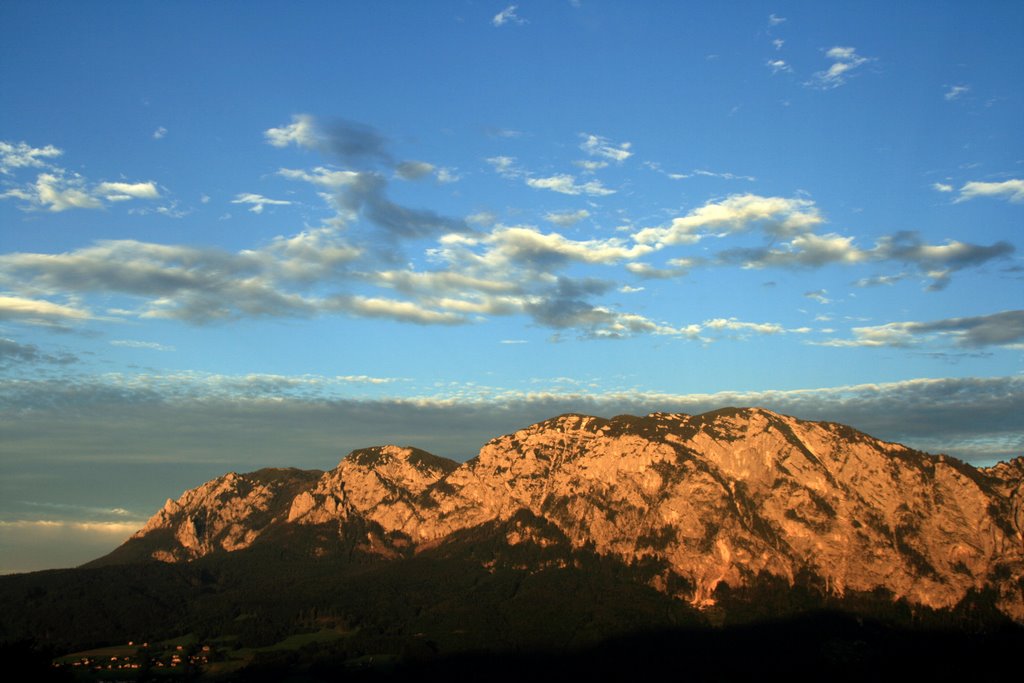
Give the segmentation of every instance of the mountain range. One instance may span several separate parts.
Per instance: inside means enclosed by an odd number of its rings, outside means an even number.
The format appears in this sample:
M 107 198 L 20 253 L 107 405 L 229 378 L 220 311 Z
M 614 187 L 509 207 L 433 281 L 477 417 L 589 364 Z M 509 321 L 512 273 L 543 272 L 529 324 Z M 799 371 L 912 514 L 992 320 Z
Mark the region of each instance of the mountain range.
M 28 636 L 70 649 L 128 637 L 158 637 L 181 631 L 270 641 L 298 631 L 332 626 L 373 639 L 356 650 L 364 654 L 429 642 L 434 651 L 560 651 L 655 629 L 722 627 L 823 609 L 899 621 L 899 627 L 936 626 L 982 631 L 1024 623 L 1024 457 L 985 468 L 882 441 L 837 423 L 807 421 L 757 408 L 727 408 L 699 415 L 661 413 L 610 418 L 565 414 L 491 440 L 463 464 L 408 446 L 387 445 L 352 451 L 333 470 L 265 469 L 246 474 L 228 473 L 166 502 L 135 535 L 113 552 L 79 569 L 0 577 L 0 639 Z M 851 643 L 875 642 L 861 633 Z
M 353 451 L 331 471 L 263 470 L 246 475 L 229 473 L 169 501 L 125 545 L 93 565 L 149 559 L 170 562 L 188 561 L 214 553 L 229 553 L 275 539 L 275 530 L 285 527 L 308 529 L 318 537 L 309 551 L 313 557 L 329 554 L 350 529 L 360 529 L 360 549 L 383 558 L 402 558 L 436 546 L 456 532 L 510 519 L 523 510 L 553 526 L 575 548 L 587 548 L 625 564 L 643 563 L 661 568 L 648 582 L 654 588 L 701 608 L 714 605 L 717 586 L 743 587 L 764 574 L 792 583 L 798 574 L 810 574 L 830 593 L 885 591 L 912 604 L 951 609 L 971 591 L 994 589 L 999 610 L 1015 620 L 1024 622 L 1024 457 L 984 469 L 873 438 L 836 423 L 804 421 L 760 409 L 726 409 L 695 416 L 663 413 L 607 418 L 566 414 L 492 440 L 462 465 L 415 448 L 389 445 Z M 508 532 L 506 542 L 544 545 L 545 538 L 528 525 Z

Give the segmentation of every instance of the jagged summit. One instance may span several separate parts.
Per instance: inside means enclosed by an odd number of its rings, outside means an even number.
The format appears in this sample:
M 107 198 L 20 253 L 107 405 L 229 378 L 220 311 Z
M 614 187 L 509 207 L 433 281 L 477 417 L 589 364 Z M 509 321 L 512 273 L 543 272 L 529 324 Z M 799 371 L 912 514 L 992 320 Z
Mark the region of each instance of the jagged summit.
M 351 452 L 343 459 L 342 463 L 348 461 L 362 466 L 371 467 L 385 466 L 394 461 L 402 461 L 423 469 L 434 469 L 449 472 L 458 467 L 458 462 L 432 454 L 424 450 L 413 447 L 404 447 L 393 445 L 384 445 L 358 449 Z
M 950 457 L 932 455 L 876 439 L 839 423 L 806 421 L 760 408 L 725 408 L 698 415 L 665 413 L 607 418 L 568 413 L 490 440 L 473 459 L 461 464 L 410 447 L 384 446 L 355 450 L 327 473 L 281 470 L 221 477 L 168 502 L 137 535 L 105 561 L 150 558 L 179 561 L 251 547 L 282 534 L 311 533 L 308 552 L 317 557 L 330 554 L 339 538 L 355 539 L 366 552 L 395 558 L 437 546 L 453 535 L 528 514 L 557 530 L 573 548 L 588 548 L 625 564 L 658 568 L 644 579 L 653 587 L 699 606 L 712 604 L 719 585 L 741 587 L 767 575 L 792 583 L 797 576 L 813 576 L 831 595 L 882 590 L 910 602 L 938 608 L 952 607 L 972 592 L 994 590 L 999 610 L 1024 621 L 1024 458 L 981 471 Z M 528 534 L 509 532 L 505 543 L 542 543 Z

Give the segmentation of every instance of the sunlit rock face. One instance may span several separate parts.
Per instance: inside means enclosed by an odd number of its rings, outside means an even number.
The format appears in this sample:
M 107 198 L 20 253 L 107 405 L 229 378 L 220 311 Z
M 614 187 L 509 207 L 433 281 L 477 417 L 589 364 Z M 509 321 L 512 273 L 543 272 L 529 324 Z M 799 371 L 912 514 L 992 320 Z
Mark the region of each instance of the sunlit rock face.
M 174 542 L 150 552 L 153 558 L 168 562 L 194 559 L 216 551 L 232 551 L 248 547 L 273 525 L 284 522 L 298 487 L 308 486 L 312 472 L 287 469 L 267 469 L 248 474 L 229 473 L 186 492 L 176 501 L 168 499 L 165 504 L 129 542 L 143 540 L 160 532 L 172 532 Z
M 663 413 L 607 419 L 578 415 L 560 416 L 488 442 L 476 458 L 460 465 L 415 449 L 387 446 L 355 451 L 332 470 L 284 501 L 282 492 L 296 485 L 274 487 L 272 477 L 250 482 L 245 475 L 228 475 L 189 492 L 157 513 L 137 536 L 143 537 L 157 529 L 174 529 L 174 540 L 151 555 L 171 562 L 255 544 L 268 526 L 278 524 L 345 526 L 368 521 L 422 549 L 440 543 L 452 532 L 511 517 L 524 508 L 556 525 L 574 545 L 627 561 L 655 561 L 665 568 L 651 583 L 660 590 L 675 585 L 676 596 L 699 605 L 711 605 L 717 585 L 743 586 L 765 573 L 792 582 L 797 575 L 811 574 L 831 593 L 885 589 L 914 603 L 940 608 L 955 606 L 971 589 L 995 588 L 1002 611 L 1024 622 L 1024 458 L 980 471 L 952 458 L 930 455 L 872 438 L 843 425 L 803 421 L 759 409 L 726 409 L 696 416 Z
M 402 529 L 418 525 L 424 518 L 418 499 L 424 492 L 458 467 L 457 463 L 414 448 L 388 445 L 354 451 L 343 459 L 335 469 L 323 475 L 313 490 L 301 493 L 293 501 L 288 517 L 289 522 L 316 524 L 346 519 L 353 513 L 378 523 L 387 530 Z

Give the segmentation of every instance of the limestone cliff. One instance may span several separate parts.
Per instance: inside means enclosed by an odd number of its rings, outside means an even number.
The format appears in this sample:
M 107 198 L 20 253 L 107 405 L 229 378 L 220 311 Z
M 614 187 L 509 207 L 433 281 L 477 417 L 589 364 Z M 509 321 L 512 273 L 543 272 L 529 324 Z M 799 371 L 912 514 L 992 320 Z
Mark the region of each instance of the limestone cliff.
M 718 585 L 742 586 L 765 574 L 793 581 L 798 576 L 815 576 L 827 592 L 889 590 L 895 597 L 936 608 L 953 607 L 971 591 L 995 589 L 1000 610 L 1024 622 L 1024 458 L 979 470 L 950 457 L 925 454 L 897 444 L 883 442 L 839 424 L 804 421 L 759 409 L 725 409 L 696 416 L 663 413 L 607 419 L 567 414 L 489 441 L 475 458 L 461 465 L 416 449 L 388 446 L 354 451 L 333 470 L 275 487 L 273 476 L 251 481 L 246 475 L 228 475 L 188 492 L 156 514 L 136 536 L 163 540 L 149 555 L 165 561 L 187 560 L 214 552 L 227 552 L 258 543 L 265 529 L 277 525 L 363 529 L 367 522 L 416 550 L 439 544 L 453 532 L 512 517 L 523 508 L 557 526 L 572 543 L 627 562 L 652 561 L 664 568 L 651 584 L 699 606 L 711 605 Z M 508 543 L 527 542 L 527 534 L 508 538 Z

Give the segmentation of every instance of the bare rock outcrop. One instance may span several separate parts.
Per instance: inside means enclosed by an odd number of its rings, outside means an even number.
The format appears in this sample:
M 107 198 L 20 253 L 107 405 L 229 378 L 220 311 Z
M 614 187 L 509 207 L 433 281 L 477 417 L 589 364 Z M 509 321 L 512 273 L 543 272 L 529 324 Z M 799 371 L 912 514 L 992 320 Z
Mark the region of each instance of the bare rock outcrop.
M 150 555 L 172 562 L 250 546 L 272 524 L 349 526 L 369 522 L 423 550 L 441 542 L 454 532 L 510 518 L 523 509 L 554 524 L 572 544 L 629 562 L 654 561 L 665 570 L 650 583 L 698 606 L 711 605 L 718 585 L 744 586 L 767 574 L 793 583 L 797 576 L 814 576 L 830 594 L 884 589 L 897 598 L 936 608 L 951 608 L 973 591 L 995 589 L 1001 611 L 1024 622 L 1024 457 L 986 469 L 875 439 L 841 424 L 806 421 L 754 408 L 726 409 L 695 416 L 663 413 L 607 419 L 574 414 L 557 417 L 490 441 L 473 460 L 460 464 L 411 448 L 385 446 L 354 451 L 321 477 L 275 488 L 271 477 L 256 481 L 234 473 L 208 483 L 167 504 L 136 536 L 143 539 L 159 529 L 173 529 L 174 538 Z

